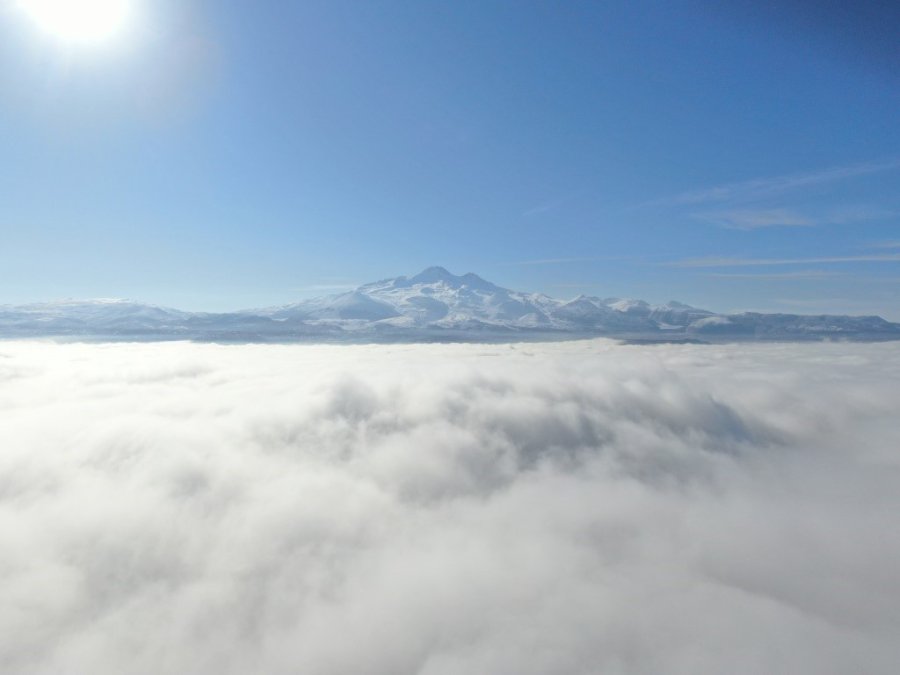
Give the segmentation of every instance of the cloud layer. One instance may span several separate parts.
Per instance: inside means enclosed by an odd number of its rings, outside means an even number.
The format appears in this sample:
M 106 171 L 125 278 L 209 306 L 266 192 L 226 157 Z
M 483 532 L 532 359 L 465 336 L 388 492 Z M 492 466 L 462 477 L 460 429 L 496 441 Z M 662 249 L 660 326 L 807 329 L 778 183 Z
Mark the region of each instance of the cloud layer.
M 7 673 L 265 673 L 367 674 L 709 673 L 894 673 L 900 658 L 900 539 L 895 522 L 900 506 L 900 351 L 896 344 L 852 345 L 619 346 L 606 341 L 530 345 L 318 346 L 0 343 L 0 671 Z

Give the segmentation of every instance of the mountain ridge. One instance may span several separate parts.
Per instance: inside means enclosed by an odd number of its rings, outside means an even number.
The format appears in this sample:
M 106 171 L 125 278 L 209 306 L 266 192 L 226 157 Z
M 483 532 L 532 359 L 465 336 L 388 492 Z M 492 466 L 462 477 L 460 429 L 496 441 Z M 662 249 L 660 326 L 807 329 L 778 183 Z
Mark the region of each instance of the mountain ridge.
M 875 316 L 771 314 L 752 312 L 720 314 L 673 300 L 657 305 L 638 299 L 580 295 L 570 300 L 503 288 L 471 272 L 458 276 L 439 266 L 431 266 L 414 275 L 389 278 L 364 284 L 350 291 L 271 307 L 217 313 L 185 311 L 121 299 L 73 300 L 0 307 L 0 337 L 47 335 L 250 340 L 396 340 L 546 338 L 605 336 L 644 339 L 900 339 L 900 325 Z

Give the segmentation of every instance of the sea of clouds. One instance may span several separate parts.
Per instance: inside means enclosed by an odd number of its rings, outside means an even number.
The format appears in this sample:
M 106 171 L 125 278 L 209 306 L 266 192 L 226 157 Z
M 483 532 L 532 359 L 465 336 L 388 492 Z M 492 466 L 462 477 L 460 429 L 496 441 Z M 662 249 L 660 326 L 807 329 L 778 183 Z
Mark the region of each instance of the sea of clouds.
M 0 673 L 15 674 L 448 674 L 895 674 L 900 653 L 900 344 L 781 344 L 624 346 L 595 340 L 554 344 L 368 346 L 0 343 Z

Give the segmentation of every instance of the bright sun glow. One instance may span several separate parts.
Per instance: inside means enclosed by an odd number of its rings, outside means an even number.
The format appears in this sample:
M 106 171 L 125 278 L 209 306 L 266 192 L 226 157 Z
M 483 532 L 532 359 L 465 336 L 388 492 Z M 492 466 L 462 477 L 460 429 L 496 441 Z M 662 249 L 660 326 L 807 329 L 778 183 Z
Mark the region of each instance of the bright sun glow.
M 132 8 L 132 0 L 19 0 L 19 5 L 38 25 L 41 29 L 66 42 L 79 43 L 94 43 L 106 41 L 121 33 L 128 23 Z

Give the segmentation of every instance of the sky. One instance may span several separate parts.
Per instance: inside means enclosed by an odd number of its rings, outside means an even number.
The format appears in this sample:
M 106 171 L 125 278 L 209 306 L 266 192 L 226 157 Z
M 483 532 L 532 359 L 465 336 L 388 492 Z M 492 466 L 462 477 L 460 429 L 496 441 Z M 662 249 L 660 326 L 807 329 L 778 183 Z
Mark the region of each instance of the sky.
M 718 311 L 842 312 L 900 320 L 900 54 L 894 35 L 900 10 L 871 3 L 731 3 L 727 10 L 708 2 L 430 2 L 130 0 L 130 19 L 118 35 L 92 42 L 63 41 L 12 0 L 0 0 L 0 305 L 74 297 L 123 297 L 193 310 L 225 310 L 285 303 L 440 264 L 457 273 L 474 272 L 505 287 L 569 298 L 581 293 L 686 302 Z

